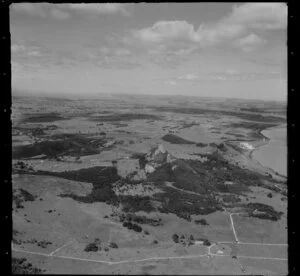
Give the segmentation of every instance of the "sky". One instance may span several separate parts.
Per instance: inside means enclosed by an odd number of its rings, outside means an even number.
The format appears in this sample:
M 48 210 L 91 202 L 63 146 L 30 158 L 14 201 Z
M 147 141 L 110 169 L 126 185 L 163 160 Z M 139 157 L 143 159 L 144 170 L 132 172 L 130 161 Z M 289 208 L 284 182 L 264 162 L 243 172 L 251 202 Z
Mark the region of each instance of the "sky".
M 61 95 L 78 95 L 92 97 L 106 93 L 114 93 L 162 95 L 187 95 L 209 97 L 222 97 L 286 101 L 287 94 L 287 5 L 283 3 L 210 3 L 156 3 L 60 4 L 38 3 L 19 3 L 10 5 L 11 59 L 13 92 Z

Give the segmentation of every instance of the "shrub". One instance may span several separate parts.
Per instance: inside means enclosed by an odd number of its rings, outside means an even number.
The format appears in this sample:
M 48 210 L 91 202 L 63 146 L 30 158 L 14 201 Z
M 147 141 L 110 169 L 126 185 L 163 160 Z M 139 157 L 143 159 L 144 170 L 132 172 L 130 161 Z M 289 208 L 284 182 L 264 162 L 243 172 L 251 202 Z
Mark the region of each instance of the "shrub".
M 112 248 L 118 248 L 118 245 L 116 243 L 112 242 L 111 242 L 109 246 Z
M 201 219 L 199 220 L 198 220 L 193 221 L 197 224 L 205 225 L 209 225 L 205 219 Z
M 50 244 L 52 244 L 52 242 L 46 241 L 45 240 L 37 242 L 37 245 L 40 247 L 45 248 Z
M 211 244 L 209 240 L 205 239 L 203 241 L 203 245 L 208 246 L 212 245 Z
M 133 225 L 132 229 L 137 232 L 141 232 L 142 230 L 142 229 L 139 225 L 133 224 Z
M 125 227 L 129 229 L 130 231 L 131 229 L 137 232 L 141 232 L 142 230 L 142 229 L 139 225 L 131 223 L 132 222 L 124 222 L 123 225 L 123 227 Z
M 12 257 L 11 262 L 12 260 L 11 267 L 11 273 L 15 275 L 22 274 L 41 274 L 46 271 L 33 266 L 31 263 L 27 262 L 27 259 L 25 258 L 16 258 Z
M 177 234 L 173 234 L 172 238 L 175 243 L 178 243 L 179 241 L 179 236 Z
M 24 201 L 34 201 L 36 197 L 32 195 L 32 194 L 25 190 L 21 188 L 20 187 L 21 196 L 23 197 Z
M 99 248 L 98 247 L 95 243 L 91 243 L 89 244 L 85 247 L 84 251 L 89 252 L 97 252 Z
M 152 226 L 158 226 L 162 224 L 161 221 L 161 219 L 156 220 L 158 219 L 149 218 L 145 216 L 142 216 L 134 214 L 127 214 L 126 217 L 123 215 L 120 217 L 121 221 L 124 221 L 125 219 L 128 221 L 132 221 L 141 224 L 148 224 Z

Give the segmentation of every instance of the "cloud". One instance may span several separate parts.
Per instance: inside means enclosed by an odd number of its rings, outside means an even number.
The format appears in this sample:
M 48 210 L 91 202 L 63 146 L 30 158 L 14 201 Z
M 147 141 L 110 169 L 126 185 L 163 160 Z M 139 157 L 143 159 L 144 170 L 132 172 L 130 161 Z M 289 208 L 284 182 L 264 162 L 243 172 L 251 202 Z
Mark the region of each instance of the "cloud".
M 136 60 L 131 58 L 127 58 L 123 57 L 124 58 L 112 57 L 103 57 L 94 62 L 96 63 L 94 64 L 104 69 L 109 69 L 122 70 L 126 70 L 138 68 L 142 68 L 142 65 Z
M 106 56 L 116 56 L 120 57 L 125 56 L 129 56 L 131 55 L 131 51 L 125 48 L 116 48 L 103 46 L 98 49 L 98 50 L 101 55 Z
M 11 61 L 11 69 L 13 73 L 20 72 L 24 69 L 23 68 L 22 64 L 19 63 L 14 61 Z
M 16 11 L 17 12 L 39 17 L 44 18 L 48 15 L 47 14 L 44 9 L 45 8 L 45 4 L 41 3 L 15 3 L 17 4 L 12 4 L 12 10 Z
M 240 72 L 235 70 L 229 69 L 226 70 L 218 72 L 214 72 L 208 73 L 205 77 L 212 80 L 241 81 L 257 80 L 270 79 L 276 79 L 281 77 L 281 73 L 277 71 L 261 72 Z
M 26 47 L 22 45 L 14 44 L 12 44 L 11 47 L 11 52 L 13 53 L 17 53 L 22 52 L 26 50 Z
M 12 59 L 13 60 L 32 67 L 37 64 L 46 67 L 60 66 L 69 67 L 78 65 L 87 62 L 104 69 L 126 69 L 141 68 L 142 66 L 132 54 L 131 50 L 123 47 L 112 47 L 102 46 L 97 48 L 87 49 L 75 54 L 70 51 L 52 51 L 35 41 L 24 40 L 20 40 L 11 45 Z
M 150 54 L 148 58 L 149 61 L 163 68 L 168 69 L 175 69 L 177 68 L 184 63 L 188 61 L 188 58 L 185 56 L 168 55 L 160 54 Z
M 170 81 L 165 81 L 165 84 L 174 86 L 177 85 L 177 82 L 172 80 L 168 80 Z
M 187 74 L 183 76 L 181 76 L 177 79 L 184 80 L 190 80 L 188 81 L 192 80 L 195 80 L 199 78 L 199 76 L 192 74 Z
M 43 47 L 32 42 L 28 41 L 24 41 L 23 43 L 12 44 L 11 47 L 11 49 L 12 57 L 25 58 L 30 57 L 28 56 L 35 57 L 39 57 L 48 55 L 51 51 L 45 47 Z
M 68 12 L 59 10 L 60 9 L 51 9 L 51 12 L 50 13 L 53 18 L 57 19 L 62 20 L 66 19 L 70 17 L 70 14 Z
M 181 76 L 176 77 L 166 80 L 162 80 L 167 84 L 172 84 L 173 81 L 173 85 L 185 84 L 194 85 L 204 82 L 209 81 L 250 81 L 270 79 L 284 79 L 284 74 L 279 70 L 273 70 L 261 72 L 245 72 L 236 70 L 231 68 L 224 69 L 226 70 L 206 73 L 201 73 L 195 74 L 191 73 L 187 73 Z
M 193 51 L 197 49 L 197 48 L 192 45 L 183 43 L 179 41 L 176 43 L 168 43 L 156 45 L 152 45 L 152 46 L 148 48 L 146 58 L 151 62 L 163 68 L 175 69 L 180 65 L 188 61 L 188 55 L 192 53 Z
M 124 16 L 132 15 L 128 9 L 129 4 L 112 3 L 98 4 L 88 3 L 90 4 L 81 3 L 83 4 L 60 4 L 38 3 L 18 3 L 12 5 L 12 10 L 16 12 L 38 17 L 44 18 L 48 17 L 56 19 L 63 20 L 71 17 L 73 11 L 74 12 L 84 14 L 94 15 L 113 14 L 120 14 Z
M 69 8 L 77 11 L 89 13 L 94 14 L 118 14 L 118 13 L 123 15 L 126 16 L 130 15 L 130 13 L 127 9 L 128 4 L 114 3 L 106 3 L 104 4 L 68 4 Z
M 222 22 L 215 24 L 208 25 L 202 24 L 199 27 L 197 31 L 192 24 L 185 21 L 159 21 L 151 27 L 133 31 L 133 36 L 141 41 L 145 43 L 158 43 L 168 41 L 185 41 L 195 43 L 204 46 L 213 44 L 217 42 L 222 39 L 231 38 L 236 37 L 245 31 L 245 27 L 241 25 L 227 24 L 226 22 Z
M 226 21 L 236 24 L 242 24 L 252 28 L 265 29 L 281 29 L 287 27 L 287 5 L 284 3 L 246 3 L 238 6 L 234 6 L 232 13 Z
M 115 55 L 120 56 L 127 56 L 131 55 L 131 52 L 127 49 L 121 48 L 119 48 L 115 50 Z
M 258 47 L 259 46 L 265 43 L 266 41 L 262 39 L 258 36 L 255 34 L 253 33 L 247 36 L 236 40 L 234 43 L 235 46 L 241 48 L 243 51 L 248 52 L 252 51 Z
M 160 42 L 166 39 L 182 38 L 188 40 L 194 40 L 196 33 L 194 29 L 194 26 L 185 21 L 160 21 L 156 23 L 151 27 L 138 30 L 133 32 L 133 35 L 137 38 L 145 42 Z
M 132 54 L 130 50 L 126 48 L 102 46 L 96 49 L 90 49 L 83 52 L 78 56 L 79 62 L 92 62 L 95 66 L 100 67 L 104 69 L 128 69 L 141 68 L 142 66 L 138 61 Z
M 54 51 L 42 45 L 35 41 L 25 40 L 18 40 L 11 45 L 11 58 L 13 62 L 23 65 L 23 69 L 31 71 L 44 70 L 45 68 L 49 68 L 54 66 L 59 65 L 66 67 L 77 65 L 79 61 L 78 57 L 67 51 Z
M 197 46 L 186 42 L 177 40 L 175 43 L 173 41 L 161 43 L 159 44 L 155 44 L 150 47 L 148 51 L 149 54 L 161 54 L 171 56 L 182 56 L 190 54 L 196 50 Z
M 150 27 L 132 31 L 133 38 L 145 44 L 149 45 L 162 44 L 160 43 L 184 41 L 199 46 L 210 46 L 225 41 L 230 41 L 233 39 L 237 39 L 248 34 L 255 29 L 265 30 L 266 29 L 281 29 L 286 27 L 287 15 L 287 6 L 283 3 L 246 3 L 239 5 L 235 5 L 231 13 L 227 16 L 214 23 L 206 24 L 204 23 L 200 25 L 198 29 L 193 25 L 185 21 L 159 21 Z
M 38 50 L 34 50 L 32 51 L 28 51 L 27 54 L 28 56 L 41 57 L 42 55 L 40 51 Z

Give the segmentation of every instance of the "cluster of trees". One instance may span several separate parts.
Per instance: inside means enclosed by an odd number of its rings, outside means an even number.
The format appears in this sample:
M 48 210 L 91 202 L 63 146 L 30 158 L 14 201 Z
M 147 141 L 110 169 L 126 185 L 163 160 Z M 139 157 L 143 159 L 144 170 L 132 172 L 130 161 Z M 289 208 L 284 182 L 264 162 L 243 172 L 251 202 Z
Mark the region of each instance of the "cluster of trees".
M 53 243 L 45 240 L 43 240 L 38 242 L 37 241 L 37 245 L 40 247 L 45 248 L 49 245 Z
M 72 198 L 77 201 L 87 203 L 100 202 L 104 202 L 113 204 L 117 204 L 119 201 L 112 188 L 112 184 L 120 179 L 120 177 L 117 173 L 117 167 L 105 167 L 97 166 L 95 167 L 88 168 L 72 171 L 58 172 L 42 171 L 35 173 L 38 174 L 55 176 L 75 181 L 93 183 L 93 188 L 91 193 L 85 196 L 80 196 L 70 193 L 60 194 L 61 197 L 68 197 Z
M 142 229 L 139 225 L 131 223 L 132 222 L 124 222 L 123 225 L 123 227 L 125 227 L 129 229 L 131 229 L 137 232 L 141 232 L 142 230 Z
M 34 200 L 38 197 L 33 195 L 32 194 L 25 190 L 21 188 L 19 188 L 20 194 L 20 195 L 23 199 L 25 201 L 36 201 Z
M 204 225 L 209 225 L 207 221 L 205 219 L 201 219 L 199 220 L 194 220 L 195 224 L 200 224 L 206 226 Z
M 84 251 L 89 252 L 97 252 L 98 250 L 98 246 L 93 242 L 91 243 L 90 243 L 85 247 Z
M 35 116 L 29 117 L 25 119 L 24 118 L 24 122 L 37 123 L 48 122 L 52 122 L 60 120 L 64 120 L 66 118 L 64 118 L 57 113 L 45 113 L 43 114 L 38 114 Z
M 111 242 L 107 245 L 103 244 L 99 238 L 97 238 L 93 241 L 95 242 L 90 243 L 85 247 L 84 251 L 89 252 L 95 252 L 99 251 L 103 249 L 106 251 L 110 250 L 109 249 L 109 247 L 112 248 L 117 249 L 118 247 L 117 243 Z
M 151 202 L 151 197 L 147 196 L 146 197 L 136 196 L 119 196 L 121 202 L 123 206 L 123 211 L 126 212 L 130 212 L 135 213 L 133 212 L 143 211 L 148 213 L 155 210 Z
M 21 204 L 25 201 L 36 201 L 34 200 L 38 197 L 33 195 L 27 191 L 21 188 L 19 188 L 19 194 L 15 188 L 13 191 L 13 201 L 15 204 L 17 209 L 22 208 L 24 208 L 25 207 Z
M 134 222 L 141 224 L 148 224 L 152 226 L 158 226 L 162 224 L 161 222 L 161 218 L 157 219 L 151 218 L 145 217 L 147 216 L 142 216 L 134 214 L 128 213 L 130 214 L 122 214 L 120 217 L 120 221 L 123 222 L 125 221 Z
M 176 135 L 172 134 L 167 134 L 165 135 L 164 135 L 161 139 L 168 142 L 172 144 L 195 144 L 194 142 L 190 141 L 187 140 Z
M 18 258 L 12 257 L 11 270 L 12 274 L 17 274 L 15 275 L 22 274 L 41 274 L 47 270 L 43 270 L 33 266 L 29 261 L 28 263 L 26 258 Z
M 31 170 L 31 171 L 34 169 L 32 168 L 34 167 L 30 166 L 24 162 L 22 161 L 18 161 L 15 165 L 16 168 L 23 170 Z
M 212 245 L 211 244 L 211 242 L 207 239 L 203 238 L 199 238 L 201 239 L 198 239 L 198 241 L 203 241 L 203 245 L 208 246 Z
M 118 245 L 116 243 L 112 242 L 110 242 L 109 247 L 117 249 L 118 247 Z
M 273 207 L 265 204 L 259 203 L 248 203 L 247 206 L 249 215 L 252 217 L 260 218 L 261 219 L 265 219 L 269 220 L 276 221 L 280 219 L 283 213 L 284 212 L 279 212 L 275 211 Z
M 51 139 L 55 139 L 55 141 L 44 141 L 36 143 L 32 145 L 27 145 L 15 147 L 15 149 L 13 152 L 13 158 L 27 158 L 43 154 L 50 158 L 54 158 L 57 156 L 78 156 L 95 154 L 99 153 L 99 146 L 103 147 L 106 142 L 107 142 L 105 138 L 95 140 L 78 134 L 57 134 L 51 136 Z
M 179 243 L 179 236 L 177 234 L 173 234 L 172 238 L 175 243 Z
M 195 241 L 193 235 L 191 235 L 188 237 L 182 234 L 180 237 L 175 233 L 174 235 L 173 233 L 172 240 L 176 243 L 180 243 L 185 245 L 187 244 L 189 246 L 195 243 L 193 242 Z
M 94 121 L 111 122 L 116 122 L 125 121 L 138 120 L 138 119 L 142 120 L 146 119 L 159 120 L 161 119 L 161 117 L 154 115 L 149 114 L 133 113 L 127 113 L 123 114 L 115 114 L 103 116 L 96 116 L 90 119 Z
M 160 207 L 158 208 L 160 212 L 165 213 L 171 213 L 175 214 L 179 217 L 184 219 L 191 222 L 191 215 L 206 215 L 214 212 L 218 210 L 222 210 L 222 208 L 218 202 L 209 194 L 201 195 L 187 193 L 180 191 L 174 189 L 170 187 L 164 187 L 165 193 L 157 194 L 154 195 L 155 199 L 162 203 Z

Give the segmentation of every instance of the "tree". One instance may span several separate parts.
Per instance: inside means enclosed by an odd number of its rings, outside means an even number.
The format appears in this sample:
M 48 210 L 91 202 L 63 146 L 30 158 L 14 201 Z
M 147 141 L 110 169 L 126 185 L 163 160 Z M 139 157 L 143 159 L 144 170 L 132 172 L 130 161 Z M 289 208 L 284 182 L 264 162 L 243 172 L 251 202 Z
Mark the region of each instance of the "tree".
M 209 240 L 205 239 L 203 242 L 203 245 L 208 246 L 212 245 L 211 244 Z
M 118 245 L 116 243 L 112 242 L 110 244 L 111 249 L 112 248 L 118 248 Z
M 177 234 L 173 234 L 172 238 L 175 243 L 178 243 L 179 241 L 179 236 Z
M 97 252 L 98 251 L 98 247 L 95 243 L 91 243 L 89 244 L 85 247 L 84 251 L 88 252 L 92 251 L 93 252 Z

